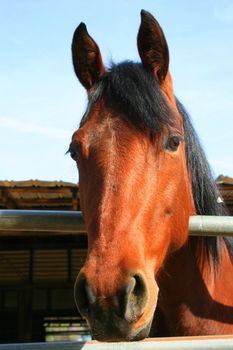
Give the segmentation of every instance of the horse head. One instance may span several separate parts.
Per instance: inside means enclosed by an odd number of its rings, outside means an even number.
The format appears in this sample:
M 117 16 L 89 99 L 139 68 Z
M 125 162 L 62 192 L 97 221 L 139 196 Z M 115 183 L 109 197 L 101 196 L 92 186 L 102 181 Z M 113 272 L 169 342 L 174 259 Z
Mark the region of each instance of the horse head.
M 74 70 L 79 80 L 88 92 L 88 106 L 79 128 L 73 135 L 69 153 L 77 163 L 79 171 L 80 202 L 88 234 L 88 252 L 86 261 L 77 278 L 75 286 L 75 296 L 78 308 L 87 321 L 96 340 L 117 341 L 142 339 L 148 335 L 156 307 L 159 291 L 157 276 L 168 254 L 184 245 L 187 240 L 189 216 L 195 212 L 185 152 L 185 142 L 182 118 L 178 111 L 173 91 L 172 80 L 169 70 L 169 51 L 163 31 L 153 16 L 146 11 L 142 11 L 140 28 L 138 34 L 138 47 L 141 63 L 124 62 L 106 69 L 103 63 L 99 47 L 88 33 L 85 24 L 81 23 L 74 33 L 72 48 Z

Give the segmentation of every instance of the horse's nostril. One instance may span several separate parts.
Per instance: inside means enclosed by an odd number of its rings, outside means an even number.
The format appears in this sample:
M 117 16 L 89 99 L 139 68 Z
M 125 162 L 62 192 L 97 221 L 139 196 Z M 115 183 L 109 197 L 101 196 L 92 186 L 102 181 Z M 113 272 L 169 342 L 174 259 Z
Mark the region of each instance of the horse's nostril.
M 95 303 L 96 299 L 96 297 L 93 292 L 84 274 L 82 273 L 81 272 L 77 278 L 75 285 L 74 294 L 76 304 L 80 312 L 83 316 L 86 316 L 89 310 L 91 305 Z
M 130 279 L 126 287 L 125 300 L 125 307 L 124 318 L 129 322 L 133 322 L 137 320 L 142 314 L 147 301 L 148 294 L 146 284 L 143 277 L 139 274 L 137 274 L 130 278 Z
M 138 297 L 139 298 L 144 298 L 146 293 L 147 293 L 147 289 L 146 284 L 142 276 L 138 274 L 139 275 L 134 275 L 133 277 L 135 280 L 135 286 L 133 291 L 134 295 Z

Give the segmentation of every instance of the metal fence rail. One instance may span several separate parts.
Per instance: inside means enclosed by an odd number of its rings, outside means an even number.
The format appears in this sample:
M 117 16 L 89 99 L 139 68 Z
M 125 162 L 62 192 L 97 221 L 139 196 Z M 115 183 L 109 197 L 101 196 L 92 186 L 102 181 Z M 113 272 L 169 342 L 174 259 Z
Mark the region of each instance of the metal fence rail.
M 0 345 L 0 350 L 217 350 L 233 350 L 233 336 L 214 336 L 212 337 L 198 337 L 168 338 L 148 339 L 144 341 L 138 342 L 116 343 L 102 343 L 94 342 L 84 343 L 80 342 L 60 343 L 42 343 L 20 344 L 12 344 Z
M 28 211 L 20 210 L 0 210 L 0 236 L 7 235 L 14 235 L 18 233 L 25 235 L 65 234 L 64 233 L 77 235 L 86 231 L 81 212 L 63 211 L 40 211 L 26 210 Z M 211 236 L 218 235 L 233 236 L 233 216 L 191 216 L 189 224 L 189 234 L 196 236 Z

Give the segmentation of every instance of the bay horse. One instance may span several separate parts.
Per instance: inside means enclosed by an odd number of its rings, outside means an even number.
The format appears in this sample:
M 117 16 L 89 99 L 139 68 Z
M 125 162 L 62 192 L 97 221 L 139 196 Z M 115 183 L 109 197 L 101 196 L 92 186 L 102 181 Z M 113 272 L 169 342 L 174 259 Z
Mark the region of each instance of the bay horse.
M 89 34 L 84 23 L 80 24 L 74 33 L 72 45 L 72 54 L 75 73 L 88 94 L 88 106 L 78 129 L 73 135 L 69 150 L 71 156 L 78 165 L 81 206 L 88 234 L 88 252 L 86 261 L 77 278 L 75 285 L 75 298 L 79 311 L 88 322 L 93 337 L 100 341 L 121 341 L 140 340 L 148 336 L 173 336 L 222 334 L 233 333 L 233 240 L 226 237 L 188 237 L 189 215 L 225 215 L 224 204 L 219 201 L 219 194 L 203 151 L 184 107 L 174 95 L 172 80 L 169 70 L 169 50 L 164 34 L 159 24 L 151 14 L 142 10 L 137 42 L 141 64 L 127 61 L 105 68 L 98 45 Z

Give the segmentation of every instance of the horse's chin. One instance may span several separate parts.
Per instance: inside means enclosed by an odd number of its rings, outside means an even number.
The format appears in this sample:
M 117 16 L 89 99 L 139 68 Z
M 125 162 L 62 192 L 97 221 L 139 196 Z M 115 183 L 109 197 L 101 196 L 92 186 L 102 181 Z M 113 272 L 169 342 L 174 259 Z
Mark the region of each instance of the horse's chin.
M 129 327 L 121 327 L 117 329 L 111 329 L 111 327 L 106 327 L 105 329 L 100 330 L 92 329 L 91 331 L 93 339 L 94 339 L 101 342 L 122 342 L 137 341 L 145 339 L 149 335 L 151 327 L 152 321 L 152 319 L 148 324 L 139 330 L 134 330 L 133 328 Z

